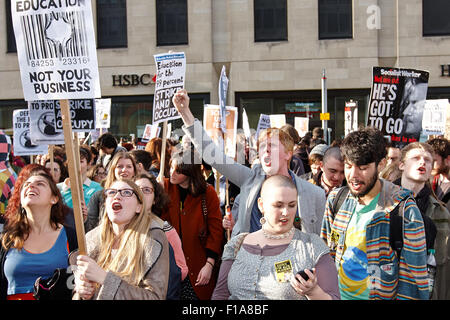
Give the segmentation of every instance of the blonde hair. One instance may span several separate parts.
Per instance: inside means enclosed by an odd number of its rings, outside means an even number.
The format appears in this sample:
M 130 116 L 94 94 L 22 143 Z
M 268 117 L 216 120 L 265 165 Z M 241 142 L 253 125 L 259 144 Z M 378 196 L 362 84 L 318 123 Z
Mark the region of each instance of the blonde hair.
M 392 182 L 396 180 L 402 176 L 402 171 L 399 169 L 397 164 L 395 163 L 390 163 L 390 164 L 380 171 L 379 176 L 381 178 Z
M 284 131 L 278 128 L 269 128 L 262 130 L 259 134 L 257 144 L 258 149 L 259 151 L 259 146 L 261 142 L 272 137 L 277 137 L 281 144 L 283 145 L 287 152 L 292 152 L 294 148 L 294 141 L 290 135 Z
M 114 271 L 120 277 L 127 280 L 131 284 L 137 286 L 143 278 L 145 274 L 145 243 L 150 239 L 149 231 L 152 220 L 152 216 L 146 213 L 148 211 L 145 205 L 144 198 L 142 191 L 133 181 L 126 179 L 120 179 L 117 181 L 122 181 L 128 184 L 134 191 L 139 202 L 142 206 L 140 212 L 135 215 L 119 237 L 119 243 L 117 252 L 114 256 L 112 255 L 113 247 L 117 240 L 112 228 L 112 224 L 107 215 L 107 211 L 105 209 L 100 226 L 101 234 L 101 250 L 97 262 L 99 266 L 106 270 Z
M 137 173 L 137 168 L 136 163 L 134 159 L 131 155 L 131 154 L 125 151 L 120 151 L 115 154 L 115 155 L 111 161 L 111 165 L 108 171 L 106 179 L 104 184 L 105 188 L 109 188 L 112 184 L 114 182 L 118 180 L 115 175 L 115 170 L 117 166 L 120 159 L 129 159 L 132 163 L 134 170 L 134 174 L 133 178 Z

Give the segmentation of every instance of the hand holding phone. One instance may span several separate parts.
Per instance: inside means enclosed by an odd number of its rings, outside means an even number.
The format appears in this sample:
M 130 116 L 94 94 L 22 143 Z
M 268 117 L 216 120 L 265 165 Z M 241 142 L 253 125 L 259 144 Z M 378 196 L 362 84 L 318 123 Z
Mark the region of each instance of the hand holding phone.
M 307 273 L 303 270 L 300 271 L 296 274 L 298 274 L 306 281 L 310 280 L 309 279 L 309 275 L 308 277 Z M 313 269 L 307 269 L 312 273 L 314 273 Z

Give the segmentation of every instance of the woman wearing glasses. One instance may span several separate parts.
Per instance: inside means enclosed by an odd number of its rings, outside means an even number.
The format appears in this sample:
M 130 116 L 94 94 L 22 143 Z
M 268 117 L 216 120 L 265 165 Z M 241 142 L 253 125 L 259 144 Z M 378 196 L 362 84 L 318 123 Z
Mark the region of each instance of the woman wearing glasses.
M 106 179 L 107 173 L 106 171 L 101 164 L 96 164 L 88 170 L 87 176 L 93 181 L 94 181 L 102 185 Z
M 137 172 L 137 166 L 132 156 L 127 151 L 118 151 L 111 161 L 109 169 L 104 184 L 105 189 L 110 187 L 112 183 L 119 179 L 128 179 L 133 180 Z M 88 205 L 88 218 L 85 224 L 86 233 L 96 227 L 99 223 L 99 219 L 103 216 L 104 206 L 103 190 L 100 190 L 93 195 Z
M 169 255 L 168 242 L 163 230 L 146 211 L 144 196 L 140 188 L 130 180 L 116 180 L 104 191 L 105 197 L 105 212 L 100 225 L 86 234 L 86 240 L 88 255 L 78 255 L 77 260 L 77 270 L 75 274 L 75 298 L 103 300 L 158 300 L 166 298 L 169 270 Z
M 194 161 L 194 151 L 187 150 L 173 155 L 170 165 L 170 179 L 164 179 L 165 191 L 170 195 L 171 201 L 167 209 L 163 213 L 162 218 L 174 226 L 181 240 L 183 250 L 189 270 L 189 275 L 183 283 L 182 294 L 182 299 L 188 299 L 187 294 L 192 299 L 209 300 L 214 289 L 217 275 L 213 269 L 222 251 L 223 228 L 219 200 L 213 187 L 207 184 L 202 174 L 199 158 Z M 206 241 L 202 241 L 200 234 L 203 228 L 207 228 Z M 206 224 L 203 218 L 206 214 Z
M 154 176 L 148 173 L 142 173 L 137 175 L 135 182 L 141 189 L 144 195 L 144 199 L 148 212 L 160 226 L 164 230 L 170 246 L 170 265 L 169 284 L 167 296 L 167 300 L 179 300 L 180 298 L 181 281 L 185 279 L 188 273 L 188 269 L 182 248 L 180 238 L 175 230 L 167 221 L 163 221 L 160 217 L 164 208 L 166 208 L 170 200 L 168 196 L 164 191 L 163 187 L 159 184 Z

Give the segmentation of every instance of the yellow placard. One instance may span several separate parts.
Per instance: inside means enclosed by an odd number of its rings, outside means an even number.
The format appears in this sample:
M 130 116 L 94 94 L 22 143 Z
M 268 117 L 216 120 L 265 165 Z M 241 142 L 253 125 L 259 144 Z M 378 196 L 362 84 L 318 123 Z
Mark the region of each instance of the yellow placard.
M 330 120 L 330 113 L 320 113 L 320 120 Z

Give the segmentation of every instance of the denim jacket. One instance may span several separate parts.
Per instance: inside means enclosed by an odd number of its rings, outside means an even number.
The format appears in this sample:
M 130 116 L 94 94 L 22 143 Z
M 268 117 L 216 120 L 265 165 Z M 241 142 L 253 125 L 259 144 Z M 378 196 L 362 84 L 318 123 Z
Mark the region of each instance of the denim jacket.
M 366 233 L 368 266 L 370 295 L 370 299 L 400 299 L 429 299 L 426 259 L 426 248 L 424 224 L 419 210 L 410 192 L 386 180 L 380 179 L 382 187 L 373 217 L 367 226 Z M 358 201 L 350 192 L 333 219 L 330 209 L 338 190 L 333 190 L 328 197 L 322 227 L 321 237 L 325 240 L 330 248 L 330 254 L 334 257 L 337 270 L 343 261 L 345 238 L 347 228 Z M 403 216 L 403 239 L 404 243 L 399 259 L 389 243 L 390 237 L 389 218 L 390 212 L 398 205 L 404 205 Z

